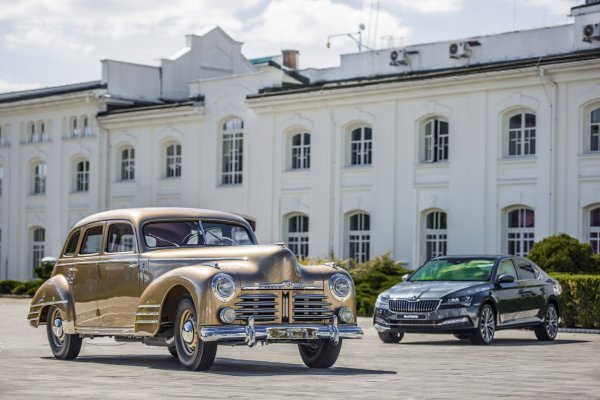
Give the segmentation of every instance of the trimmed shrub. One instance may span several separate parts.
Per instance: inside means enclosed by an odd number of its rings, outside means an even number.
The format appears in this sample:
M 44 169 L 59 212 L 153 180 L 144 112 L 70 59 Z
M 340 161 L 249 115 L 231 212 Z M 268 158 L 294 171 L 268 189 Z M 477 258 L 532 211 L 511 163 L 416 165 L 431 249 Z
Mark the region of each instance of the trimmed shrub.
M 547 272 L 591 273 L 600 273 L 600 265 L 598 262 L 598 258 L 594 256 L 590 245 L 585 243 L 581 243 L 576 239 L 564 233 L 557 235 L 548 237 L 539 242 L 535 243 L 527 257 Z
M 34 268 L 34 271 L 37 277 L 43 280 L 45 280 L 49 279 L 52 273 L 54 266 L 57 263 L 54 261 L 49 262 L 47 261 L 41 261 L 38 266 Z
M 12 289 L 11 293 L 14 294 L 23 295 L 21 294 L 33 296 L 45 280 L 38 279 L 24 282 L 20 282 Z
M 0 280 L 0 294 L 11 294 L 13 289 L 20 283 L 19 281 L 11 280 Z
M 552 273 L 551 276 L 559 281 L 563 290 L 562 294 L 559 298 L 559 310 L 563 326 L 571 327 L 594 328 L 600 328 L 600 275 L 593 275 L 558 273 Z

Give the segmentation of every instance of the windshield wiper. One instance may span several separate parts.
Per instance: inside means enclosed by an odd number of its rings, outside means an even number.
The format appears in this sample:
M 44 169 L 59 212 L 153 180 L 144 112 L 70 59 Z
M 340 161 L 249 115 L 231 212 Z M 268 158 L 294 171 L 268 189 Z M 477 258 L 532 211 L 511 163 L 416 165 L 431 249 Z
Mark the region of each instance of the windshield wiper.
M 160 237 L 154 234 L 150 233 L 149 232 L 148 236 L 152 237 L 160 241 L 168 243 L 178 248 L 180 247 L 179 245 L 175 243 Z M 161 245 L 160 247 L 162 247 Z

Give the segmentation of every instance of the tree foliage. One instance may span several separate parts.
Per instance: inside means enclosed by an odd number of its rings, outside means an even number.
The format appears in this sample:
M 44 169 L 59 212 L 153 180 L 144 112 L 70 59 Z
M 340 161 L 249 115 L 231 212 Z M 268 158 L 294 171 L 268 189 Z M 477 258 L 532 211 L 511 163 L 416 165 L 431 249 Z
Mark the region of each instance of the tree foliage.
M 550 236 L 535 244 L 529 253 L 527 257 L 547 272 L 589 273 L 600 273 L 600 264 L 592 252 L 591 246 L 585 243 L 581 243 L 576 239 L 564 233 L 553 236 Z

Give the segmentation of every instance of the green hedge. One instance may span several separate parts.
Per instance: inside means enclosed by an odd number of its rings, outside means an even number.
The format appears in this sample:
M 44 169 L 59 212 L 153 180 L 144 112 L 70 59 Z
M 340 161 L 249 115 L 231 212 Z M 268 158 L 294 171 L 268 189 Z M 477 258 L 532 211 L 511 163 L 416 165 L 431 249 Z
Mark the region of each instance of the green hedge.
M 6 280 L 0 280 L 0 294 L 5 294 L 26 295 L 33 296 L 37 290 L 45 280 L 37 279 L 36 280 L 21 282 L 22 281 Z
M 589 274 L 552 273 L 551 276 L 559 281 L 563 290 L 562 294 L 559 298 L 559 308 L 563 326 L 571 327 L 592 328 L 600 328 L 600 274 L 593 275 Z

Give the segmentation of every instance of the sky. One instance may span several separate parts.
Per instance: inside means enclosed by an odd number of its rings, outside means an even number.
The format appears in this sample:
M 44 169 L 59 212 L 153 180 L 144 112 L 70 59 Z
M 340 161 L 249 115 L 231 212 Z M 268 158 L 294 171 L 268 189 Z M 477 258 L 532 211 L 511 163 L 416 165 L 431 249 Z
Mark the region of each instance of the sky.
M 464 38 L 473 36 L 570 23 L 568 15 L 572 6 L 583 4 L 583 0 L 282 0 L 0 0 L 0 93 L 101 79 L 100 59 L 111 59 L 159 66 L 160 58 L 167 58 L 185 46 L 185 34 L 200 34 L 218 25 L 237 41 L 245 42 L 241 50 L 247 58 L 276 55 L 283 49 L 296 49 L 300 51 L 300 68 L 339 66 L 339 55 L 358 51 L 356 43 L 347 36 L 335 36 L 330 39 L 331 47 L 326 47 L 330 35 L 358 32 L 361 24 L 365 25 L 362 35 L 362 44 L 373 49 Z

